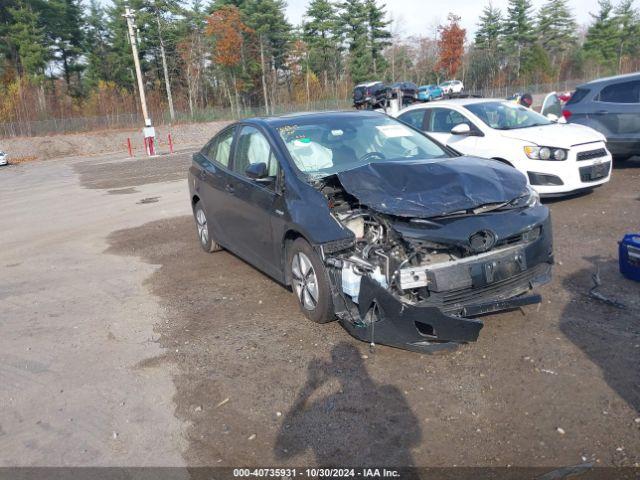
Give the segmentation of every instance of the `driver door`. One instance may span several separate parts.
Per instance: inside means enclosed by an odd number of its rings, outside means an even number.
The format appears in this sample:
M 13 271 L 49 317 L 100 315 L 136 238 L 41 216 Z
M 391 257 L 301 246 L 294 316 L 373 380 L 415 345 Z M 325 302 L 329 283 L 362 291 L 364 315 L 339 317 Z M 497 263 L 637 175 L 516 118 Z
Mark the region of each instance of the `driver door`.
M 479 131 L 475 125 L 467 118 L 457 111 L 449 108 L 441 107 L 435 108 L 428 108 L 424 121 L 424 130 L 440 142 L 449 146 L 466 155 L 477 155 L 478 133 Z M 463 123 L 468 124 L 473 134 L 467 135 L 455 135 L 451 133 L 452 128 Z
M 281 246 L 274 241 L 274 231 L 281 231 L 285 209 L 283 196 L 279 193 L 280 167 L 269 141 L 259 129 L 253 126 L 241 126 L 234 148 L 232 170 L 227 188 L 230 197 L 229 206 L 234 221 L 228 223 L 227 232 L 230 249 L 263 271 L 273 276 L 279 277 L 281 272 L 280 254 Z M 257 163 L 266 163 L 269 177 L 260 179 L 251 179 L 245 173 L 247 166 Z

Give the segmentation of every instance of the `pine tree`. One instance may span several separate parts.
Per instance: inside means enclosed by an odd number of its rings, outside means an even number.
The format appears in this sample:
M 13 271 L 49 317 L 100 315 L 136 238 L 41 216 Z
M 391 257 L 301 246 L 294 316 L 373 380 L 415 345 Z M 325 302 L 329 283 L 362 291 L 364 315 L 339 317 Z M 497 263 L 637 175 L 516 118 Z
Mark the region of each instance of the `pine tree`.
M 292 38 L 292 28 L 286 18 L 285 12 L 286 4 L 283 0 L 247 0 L 244 12 L 244 20 L 247 25 L 254 30 L 259 37 L 263 40 L 273 63 L 273 67 L 278 70 L 283 68 L 288 51 Z
M 315 73 L 322 76 L 326 87 L 329 72 L 333 71 L 333 75 L 336 80 L 339 73 L 336 67 L 336 59 L 340 54 L 340 50 L 337 13 L 335 8 L 329 0 L 311 0 L 306 11 L 302 29 L 302 38 L 308 48 L 310 67 Z
M 537 27 L 539 40 L 541 45 L 549 57 L 552 64 L 561 67 L 563 62 L 567 57 L 569 52 L 574 49 L 577 41 L 576 34 L 576 22 L 568 7 L 567 0 L 548 0 L 541 8 L 538 15 L 538 23 Z
M 74 89 L 70 93 L 76 95 L 80 93 L 80 76 L 84 68 L 82 61 L 84 43 L 82 30 L 83 20 L 82 10 L 78 0 L 50 0 L 41 4 L 44 31 L 52 50 L 54 60 L 61 66 L 66 84 L 68 89 L 72 87 L 71 82 L 72 74 L 78 78 Z
M 358 83 L 371 79 L 373 60 L 369 46 L 369 41 L 367 25 L 367 15 L 365 4 L 360 0 L 347 0 L 340 5 L 340 9 L 339 21 L 341 30 L 348 47 L 348 61 L 349 73 L 353 82 Z
M 638 13 L 633 6 L 634 0 L 621 0 L 614 10 L 614 16 L 613 20 L 617 27 L 617 49 L 618 73 L 622 73 L 622 62 L 624 57 L 637 57 L 640 53 L 640 22 L 638 17 Z
M 48 58 L 47 55 L 44 32 L 39 25 L 39 18 L 37 13 L 28 5 L 24 1 L 19 1 L 14 8 L 8 8 L 10 22 L 6 34 L 8 42 L 17 55 L 17 68 L 19 75 L 30 77 L 32 79 L 41 80 L 44 75 L 44 69 Z
M 474 39 L 475 47 L 479 49 L 496 51 L 499 46 L 502 34 L 503 24 L 502 14 L 499 8 L 494 7 L 490 2 L 483 10 Z
M 85 71 L 85 82 L 88 88 L 92 88 L 96 86 L 100 80 L 106 80 L 109 76 L 109 64 L 105 61 L 109 53 L 108 34 L 104 10 L 97 0 L 90 0 L 86 21 L 84 36 L 85 45 L 84 49 L 87 53 L 87 63 Z
M 599 12 L 591 15 L 595 21 L 588 29 L 583 49 L 585 56 L 599 64 L 604 66 L 613 71 L 618 52 L 617 45 L 617 39 L 619 34 L 617 26 L 613 16 L 613 6 L 610 0 L 599 0 Z
M 535 37 L 535 32 L 533 22 L 533 8 L 530 0 L 509 0 L 504 28 L 504 39 L 507 52 L 513 63 L 513 69 L 518 79 L 522 69 L 523 57 L 527 50 L 534 43 Z
M 369 48 L 371 52 L 372 66 L 372 74 L 377 78 L 380 72 L 384 71 L 387 67 L 386 62 L 382 54 L 383 49 L 391 44 L 391 33 L 388 28 L 390 22 L 386 20 L 385 5 L 378 6 L 375 0 L 366 0 L 364 5 L 368 31 L 368 38 Z
M 104 76 L 103 80 L 115 82 L 119 86 L 131 91 L 135 88 L 134 66 L 132 56 L 131 47 L 128 36 L 127 25 L 123 18 L 125 1 L 123 0 L 112 0 L 113 5 L 106 8 L 108 40 L 109 46 L 109 52 L 104 60 L 108 68 L 103 72 Z

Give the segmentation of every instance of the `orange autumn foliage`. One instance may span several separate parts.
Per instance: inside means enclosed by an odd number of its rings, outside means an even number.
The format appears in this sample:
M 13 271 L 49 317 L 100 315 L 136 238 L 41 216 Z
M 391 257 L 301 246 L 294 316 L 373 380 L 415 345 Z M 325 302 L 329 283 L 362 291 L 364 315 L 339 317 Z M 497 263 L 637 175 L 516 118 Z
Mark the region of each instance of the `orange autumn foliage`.
M 215 62 L 225 67 L 230 68 L 236 67 L 241 63 L 242 59 L 241 53 L 244 42 L 244 34 L 253 32 L 253 30 L 246 26 L 241 19 L 241 14 L 238 8 L 231 5 L 227 5 L 212 13 L 207 19 L 206 34 L 215 38 L 214 57 Z
M 454 78 L 462 62 L 462 58 L 464 54 L 464 43 L 466 35 L 466 30 L 460 27 L 459 23 L 461 18 L 451 13 L 448 16 L 448 25 L 439 25 L 438 30 L 440 35 L 438 40 L 439 58 L 436 67 L 438 70 L 443 71 L 448 78 Z

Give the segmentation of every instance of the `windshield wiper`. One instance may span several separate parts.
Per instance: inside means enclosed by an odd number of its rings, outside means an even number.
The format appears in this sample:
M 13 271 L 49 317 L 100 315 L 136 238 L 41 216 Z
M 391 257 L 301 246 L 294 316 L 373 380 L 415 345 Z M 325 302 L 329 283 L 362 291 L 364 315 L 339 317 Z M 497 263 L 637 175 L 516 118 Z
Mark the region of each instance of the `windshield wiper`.
M 458 217 L 477 215 L 487 213 L 493 211 L 502 209 L 510 204 L 513 201 L 507 201 L 509 202 L 491 203 L 483 204 L 473 208 L 465 210 L 460 210 L 448 213 L 443 215 L 439 215 L 431 218 L 432 220 L 436 219 Z

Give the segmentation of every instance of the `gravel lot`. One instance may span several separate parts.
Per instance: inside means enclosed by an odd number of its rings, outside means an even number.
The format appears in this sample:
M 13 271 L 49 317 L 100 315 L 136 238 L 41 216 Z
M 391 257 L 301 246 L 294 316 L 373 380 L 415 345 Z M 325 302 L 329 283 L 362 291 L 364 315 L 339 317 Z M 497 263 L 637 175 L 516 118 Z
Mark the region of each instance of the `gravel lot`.
M 640 453 L 640 284 L 623 279 L 617 271 L 617 242 L 624 233 L 640 229 L 640 158 L 615 170 L 611 183 L 589 194 L 549 203 L 553 216 L 556 260 L 553 283 L 542 289 L 545 303 L 519 311 L 487 317 L 479 341 L 447 354 L 425 356 L 380 346 L 370 353 L 368 346 L 353 339 L 336 323 L 320 326 L 304 320 L 290 292 L 226 251 L 208 255 L 199 249 L 191 216 L 185 178 L 188 153 L 143 160 L 102 157 L 27 163 L 0 169 L 2 247 L 0 261 L 0 465 L 296 465 L 315 464 L 451 466 L 535 466 L 552 468 L 587 463 L 605 466 L 639 466 Z M 603 280 L 601 292 L 627 304 L 624 311 L 587 297 L 596 269 Z

